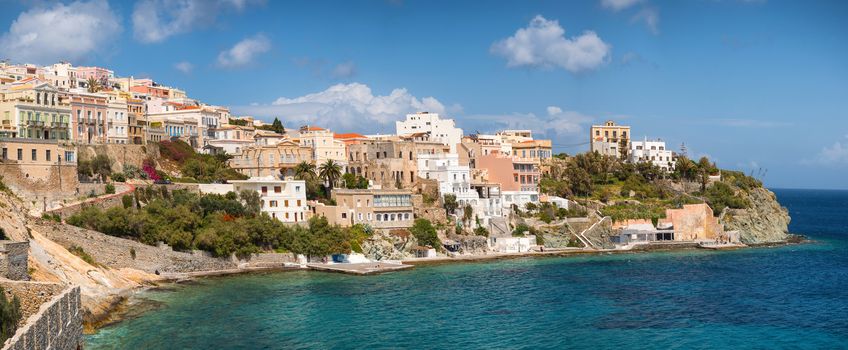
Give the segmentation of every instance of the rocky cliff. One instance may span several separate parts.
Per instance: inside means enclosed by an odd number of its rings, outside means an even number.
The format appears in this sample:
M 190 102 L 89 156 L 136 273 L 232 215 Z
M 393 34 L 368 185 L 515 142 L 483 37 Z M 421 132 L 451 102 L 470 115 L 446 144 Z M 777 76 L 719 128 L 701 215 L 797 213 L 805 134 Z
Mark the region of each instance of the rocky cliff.
M 755 188 L 746 192 L 740 191 L 737 195 L 745 197 L 751 204 L 750 208 L 744 209 L 725 209 L 720 216 L 720 220 L 726 231 L 738 230 L 740 234 L 740 239 L 747 244 L 758 244 L 787 241 L 788 237 L 788 226 L 791 219 L 786 208 L 781 206 L 773 192 L 763 188 Z

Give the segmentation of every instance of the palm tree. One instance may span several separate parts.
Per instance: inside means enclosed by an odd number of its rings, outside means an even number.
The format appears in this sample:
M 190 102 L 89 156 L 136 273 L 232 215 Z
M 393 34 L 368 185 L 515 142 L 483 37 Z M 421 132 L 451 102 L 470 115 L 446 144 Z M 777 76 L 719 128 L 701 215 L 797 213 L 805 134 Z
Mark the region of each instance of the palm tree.
M 302 180 L 315 179 L 315 172 L 316 168 L 315 165 L 309 162 L 303 161 L 295 166 L 294 171 L 296 178 Z
M 101 90 L 101 85 L 99 81 L 93 77 L 91 77 L 87 79 L 87 87 L 88 85 L 87 91 L 90 93 L 95 93 Z
M 320 166 L 319 171 L 320 169 L 319 175 L 321 179 L 325 180 L 328 184 L 328 187 L 331 191 L 335 183 L 341 176 L 342 168 L 339 164 L 334 161 L 330 159 Z

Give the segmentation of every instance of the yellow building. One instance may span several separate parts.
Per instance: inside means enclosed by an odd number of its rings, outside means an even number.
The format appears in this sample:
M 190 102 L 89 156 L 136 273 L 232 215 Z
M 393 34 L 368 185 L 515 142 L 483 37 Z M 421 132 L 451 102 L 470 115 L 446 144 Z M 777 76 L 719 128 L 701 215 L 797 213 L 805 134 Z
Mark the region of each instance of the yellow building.
M 631 145 L 631 139 L 630 126 L 618 125 L 614 122 L 610 120 L 603 125 L 593 125 L 590 130 L 590 150 L 604 155 L 616 157 L 626 158 Z

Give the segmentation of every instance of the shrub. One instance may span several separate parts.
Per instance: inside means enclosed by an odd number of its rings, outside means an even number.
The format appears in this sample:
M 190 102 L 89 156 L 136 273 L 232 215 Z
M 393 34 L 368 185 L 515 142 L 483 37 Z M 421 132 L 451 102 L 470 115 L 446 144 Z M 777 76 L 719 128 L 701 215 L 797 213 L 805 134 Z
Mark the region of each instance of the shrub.
M 108 183 L 105 187 L 105 193 L 108 194 L 114 194 L 115 192 L 115 187 L 112 183 Z
M 122 198 L 122 204 L 125 209 L 130 209 L 133 205 L 133 197 L 129 195 L 124 195 Z
M 136 258 L 136 251 L 135 249 L 131 247 L 129 253 L 130 251 L 130 255 L 133 260 L 137 259 Z
M 525 233 L 533 234 L 536 230 L 525 223 L 519 223 L 514 229 L 512 233 L 513 236 L 524 236 Z
M 6 236 L 5 230 L 2 228 L 0 228 L 0 240 L 6 240 L 10 239 Z
M 474 231 L 475 235 L 481 236 L 488 237 L 489 233 L 489 232 L 486 228 L 482 226 L 478 226 Z
M 77 256 L 87 263 L 93 266 L 98 266 L 97 262 L 88 253 L 84 251 L 84 249 L 78 246 L 74 245 L 72 245 L 68 250 L 68 251 Z
M 17 296 L 14 296 L 10 302 L 7 298 L 5 291 L 0 287 L 0 343 L 5 342 L 5 340 L 13 336 L 17 329 L 18 324 L 22 318 L 22 314 L 20 310 L 20 301 Z
M 421 218 L 415 220 L 410 232 L 415 236 L 418 241 L 419 245 L 426 246 L 430 246 L 436 248 L 441 246 L 441 243 L 437 235 L 436 229 L 429 220 Z
M 119 182 L 126 182 L 126 176 L 122 173 L 115 173 L 111 175 L 111 177 L 112 181 Z

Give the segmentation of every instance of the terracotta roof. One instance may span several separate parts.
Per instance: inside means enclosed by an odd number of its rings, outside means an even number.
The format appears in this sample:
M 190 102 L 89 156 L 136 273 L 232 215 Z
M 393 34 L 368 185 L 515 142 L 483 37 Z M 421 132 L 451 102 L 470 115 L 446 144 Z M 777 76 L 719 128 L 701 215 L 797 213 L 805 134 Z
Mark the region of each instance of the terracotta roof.
M 334 138 L 337 139 L 343 139 L 362 138 L 367 138 L 367 137 L 361 134 L 357 133 L 344 133 L 340 134 L 334 134 Z
M 305 129 L 308 131 L 322 131 L 326 130 L 326 129 L 319 127 L 314 126 L 310 126 Z
M 197 106 L 184 106 L 180 108 L 177 109 L 180 110 L 192 110 L 201 109 L 201 107 Z

